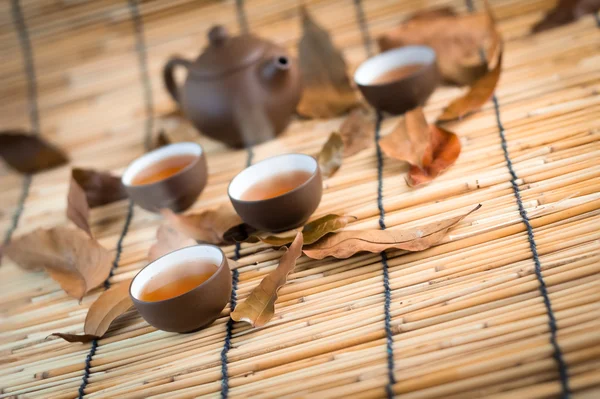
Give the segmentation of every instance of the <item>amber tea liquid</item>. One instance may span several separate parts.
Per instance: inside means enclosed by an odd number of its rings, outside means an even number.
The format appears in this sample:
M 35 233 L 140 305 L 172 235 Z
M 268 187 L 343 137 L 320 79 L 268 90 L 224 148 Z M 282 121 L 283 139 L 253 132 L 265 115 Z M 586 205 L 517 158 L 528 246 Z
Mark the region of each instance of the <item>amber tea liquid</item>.
M 134 185 L 142 185 L 151 184 L 165 179 L 177 173 L 188 166 L 197 159 L 197 155 L 178 155 L 166 158 L 150 165 L 133 177 L 131 184 Z
M 409 64 L 388 71 L 376 77 L 373 81 L 373 83 L 378 84 L 382 84 L 389 83 L 400 80 L 405 77 L 414 73 L 421 69 L 424 65 L 414 64 Z
M 142 288 L 139 296 L 139 300 L 151 302 L 164 300 L 176 297 L 190 291 L 209 279 L 217 270 L 218 266 L 214 264 L 201 261 L 191 261 L 174 265 L 159 273 L 146 283 Z
M 282 195 L 292 190 L 306 182 L 312 175 L 311 172 L 296 170 L 297 171 L 284 172 L 264 179 L 250 186 L 241 196 L 241 200 L 248 201 L 253 201 L 269 199 Z

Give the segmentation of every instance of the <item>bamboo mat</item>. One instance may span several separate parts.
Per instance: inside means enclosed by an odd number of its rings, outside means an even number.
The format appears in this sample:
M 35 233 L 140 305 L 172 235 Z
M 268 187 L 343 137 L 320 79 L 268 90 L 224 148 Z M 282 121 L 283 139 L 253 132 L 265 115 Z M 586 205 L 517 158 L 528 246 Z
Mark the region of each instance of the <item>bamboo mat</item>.
M 275 318 L 262 329 L 228 321 L 229 307 L 212 326 L 196 333 L 182 335 L 156 331 L 131 311 L 104 338 L 93 344 L 70 344 L 47 336 L 54 332 L 81 332 L 87 309 L 103 289 L 94 290 L 79 304 L 42 273 L 25 273 L 5 258 L 0 269 L 0 397 L 52 398 L 217 397 L 328 397 L 486 398 L 600 397 L 600 60 L 600 19 L 592 15 L 564 27 L 530 37 L 529 29 L 554 3 L 546 0 L 493 0 L 491 4 L 506 42 L 504 68 L 495 96 L 481 111 L 450 127 L 459 134 L 464 149 L 456 165 L 428 187 L 409 189 L 404 182 L 405 164 L 381 157 L 376 144 L 347 159 L 337 175 L 326 181 L 323 200 L 315 216 L 340 211 L 360 218 L 349 229 L 408 227 L 454 215 L 480 202 L 484 207 L 460 223 L 441 244 L 423 252 L 358 255 L 346 260 L 312 260 L 302 257 L 277 301 Z M 129 162 L 144 152 L 148 137 L 174 107 L 163 88 L 159 73 L 167 58 L 175 52 L 192 58 L 206 44 L 205 33 L 213 23 L 222 23 L 233 32 L 245 30 L 273 39 L 294 51 L 300 32 L 296 2 L 268 0 L 238 1 L 78 1 L 12 0 L 0 4 L 0 128 L 32 128 L 68 151 L 73 165 L 122 172 Z M 371 40 L 416 10 L 449 5 L 464 13 L 483 4 L 451 0 L 306 0 L 307 7 L 343 51 L 352 71 L 375 47 Z M 66 223 L 65 213 L 69 166 L 24 178 L 0 166 L 0 230 L 8 238 L 39 228 Z M 209 153 L 210 183 L 194 207 L 198 209 L 226 201 L 227 182 L 247 164 L 278 153 L 297 151 L 314 154 L 344 119 L 331 120 L 294 121 L 282 137 L 249 150 L 231 151 L 205 138 L 197 138 Z M 92 211 L 93 232 L 114 254 L 117 263 L 111 285 L 132 277 L 143 265 L 161 218 L 123 201 Z M 240 256 L 235 296 L 242 301 L 263 276 L 275 267 L 277 255 L 258 244 L 224 247 L 228 257 Z M 431 121 L 461 88 L 439 88 L 425 107 Z M 391 131 L 397 119 L 387 116 L 376 131 L 380 137 Z

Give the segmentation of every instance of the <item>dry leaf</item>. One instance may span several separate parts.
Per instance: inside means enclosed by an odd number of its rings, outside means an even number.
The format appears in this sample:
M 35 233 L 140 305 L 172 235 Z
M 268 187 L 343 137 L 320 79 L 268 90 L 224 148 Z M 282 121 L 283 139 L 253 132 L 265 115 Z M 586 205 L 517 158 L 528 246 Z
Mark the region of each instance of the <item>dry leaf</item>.
M 303 84 L 303 95 L 296 111 L 301 115 L 310 118 L 325 118 L 338 116 L 348 111 L 357 104 L 357 97 L 350 83 L 347 73 L 347 67 L 341 52 L 335 48 L 327 31 L 315 23 L 305 8 L 301 7 L 303 34 L 298 46 L 300 68 Z
M 167 222 L 188 236 L 199 242 L 204 242 L 217 245 L 224 242 L 224 234 L 228 229 L 241 223 L 241 219 L 234 210 L 231 204 L 223 204 L 216 208 L 203 210 L 197 213 L 183 214 L 176 214 L 168 209 L 162 209 L 161 214 L 166 218 Z
M 492 15 L 486 3 L 486 12 L 464 15 L 453 15 L 447 8 L 435 10 L 418 14 L 404 22 L 404 23 L 378 38 L 379 47 L 383 51 L 398 47 L 410 45 L 426 45 L 431 47 L 435 50 L 439 69 L 444 79 L 462 85 L 471 83 L 487 72 L 487 64 L 481 60 L 480 50 L 484 49 L 487 54 L 494 54 L 494 48 L 499 38 Z
M 422 251 L 436 244 L 444 237 L 448 230 L 471 213 L 479 209 L 482 205 L 478 205 L 468 213 L 406 230 L 352 230 L 329 234 L 318 242 L 304 249 L 304 253 L 309 257 L 315 259 L 322 259 L 328 256 L 344 259 L 363 251 L 377 253 L 393 248 L 411 251 Z
M 89 342 L 95 339 L 101 338 L 108 330 L 113 321 L 132 307 L 133 303 L 129 294 L 130 279 L 110 288 L 99 296 L 89 309 L 85 321 L 83 335 L 73 334 L 54 333 L 53 336 L 57 336 L 64 339 L 69 342 Z
M 0 155 L 9 166 L 22 173 L 30 174 L 60 166 L 68 162 L 68 159 L 62 151 L 53 145 L 47 142 L 37 135 L 30 134 L 23 131 L 13 130 L 0 132 Z
M 276 269 L 269 273 L 261 282 L 250 294 L 246 300 L 237 306 L 231 314 L 231 318 L 236 321 L 244 321 L 249 323 L 254 327 L 260 327 L 264 325 L 274 316 L 275 308 L 274 306 L 277 299 L 277 292 L 287 281 L 287 276 L 294 270 L 297 260 L 302 254 L 303 239 L 301 233 L 297 233 L 295 238 L 288 251 L 283 254 Z
M 447 6 L 443 6 L 438 8 L 427 10 L 418 11 L 410 16 L 405 22 L 413 21 L 418 20 L 429 20 L 438 18 L 443 17 L 452 17 L 457 15 L 453 8 Z
M 171 141 L 167 135 L 164 129 L 161 129 L 159 132 L 153 145 L 153 149 L 157 149 L 167 145 L 171 144 Z
M 461 149 L 461 145 L 457 135 L 436 125 L 428 125 L 421 107 L 417 108 L 406 113 L 404 118 L 399 122 L 394 131 L 380 140 L 380 145 L 383 152 L 388 156 L 395 159 L 408 162 L 411 166 L 407 178 L 407 183 L 411 186 L 418 186 L 429 182 L 453 165 L 459 156 Z
M 173 251 L 183 248 L 196 245 L 196 241 L 178 230 L 168 225 L 164 224 L 158 228 L 156 235 L 157 241 L 150 249 L 148 253 L 148 260 L 151 262 Z
M 579 19 L 584 15 L 594 13 L 600 11 L 600 0 L 559 0 L 555 8 L 548 12 L 544 19 L 533 26 L 532 31 L 535 33 L 561 26 L 575 21 Z
M 72 177 L 79 185 L 85 193 L 89 207 L 93 208 L 105 205 L 128 198 L 120 177 L 111 174 L 106 172 L 101 172 L 90 169 L 73 168 L 72 173 Z
M 498 61 L 495 67 L 474 83 L 465 95 L 454 100 L 446 107 L 441 116 L 438 117 L 438 121 L 443 122 L 458 119 L 478 110 L 492 97 L 500 77 L 502 61 L 502 50 L 500 50 Z
M 374 142 L 374 137 L 375 115 L 373 111 L 360 107 L 353 110 L 340 127 L 340 133 L 344 146 L 344 157 L 348 157 L 372 146 Z
M 91 237 L 93 236 L 88 222 L 90 210 L 85 192 L 73 177 L 71 177 L 69 190 L 67 200 L 67 207 L 66 214 L 69 220 L 70 220 L 78 227 L 87 233 Z
M 309 245 L 314 243 L 327 234 L 345 227 L 351 222 L 356 220 L 357 218 L 353 216 L 341 216 L 333 214 L 328 214 L 305 225 L 302 231 L 304 245 Z M 275 246 L 282 246 L 293 242 L 296 236 L 296 232 L 292 235 L 288 234 L 276 235 L 267 235 L 267 233 L 256 233 L 250 236 L 268 244 Z
M 326 179 L 334 175 L 340 167 L 341 167 L 344 149 L 344 145 L 341 137 L 339 133 L 333 132 L 318 154 L 317 159 L 323 178 Z
M 13 240 L 5 249 L 4 253 L 23 268 L 31 270 L 42 268 L 71 296 L 80 299 L 90 290 L 102 284 L 109 275 L 112 265 L 110 253 L 95 240 L 85 235 L 81 231 L 62 227 L 56 227 L 48 230 L 39 229 Z

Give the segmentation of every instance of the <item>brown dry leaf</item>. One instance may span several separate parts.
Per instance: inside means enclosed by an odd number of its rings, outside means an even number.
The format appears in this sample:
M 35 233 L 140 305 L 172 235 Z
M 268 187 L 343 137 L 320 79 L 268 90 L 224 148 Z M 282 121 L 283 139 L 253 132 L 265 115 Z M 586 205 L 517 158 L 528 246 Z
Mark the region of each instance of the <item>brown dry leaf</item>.
M 111 174 L 107 172 L 102 172 L 90 169 L 73 168 L 72 173 L 72 179 L 76 181 L 85 193 L 89 207 L 93 208 L 105 205 L 128 198 L 120 177 Z
M 83 335 L 62 333 L 54 333 L 53 336 L 57 336 L 64 339 L 69 342 L 88 342 L 103 337 L 108 330 L 113 321 L 132 307 L 133 303 L 129 294 L 130 279 L 110 288 L 99 296 L 89 309 L 85 321 Z
M 429 182 L 453 165 L 459 156 L 461 149 L 461 145 L 457 135 L 436 125 L 428 125 L 421 107 L 417 108 L 406 113 L 404 119 L 399 122 L 394 131 L 380 140 L 380 145 L 383 152 L 388 156 L 395 159 L 407 162 L 411 165 L 406 182 L 411 186 L 418 186 Z
M 353 216 L 342 216 L 334 214 L 328 214 L 305 225 L 302 231 L 304 245 L 309 245 L 314 243 L 327 234 L 345 227 L 351 222 L 352 222 L 358 219 Z M 288 234 L 276 235 L 266 235 L 269 233 L 263 233 L 261 232 L 251 235 L 252 239 L 256 238 L 264 243 L 276 246 L 283 246 L 293 242 L 296 236 L 296 232 L 292 235 Z
M 69 220 L 70 220 L 78 227 L 87 233 L 91 237 L 93 236 L 88 222 L 90 210 L 85 192 L 73 177 L 71 177 L 70 185 L 67 200 L 67 207 L 66 214 Z
M 245 223 L 241 223 L 228 229 L 223 235 L 223 241 L 228 244 L 239 242 L 257 243 L 259 240 L 255 235 L 260 232 L 255 228 Z
M 148 253 L 148 260 L 151 262 L 165 255 L 178 249 L 196 245 L 196 241 L 178 230 L 168 225 L 164 224 L 158 228 L 156 235 L 157 241 L 150 249 Z
M 458 136 L 454 133 L 435 125 L 431 125 L 431 147 L 433 150 L 431 162 L 422 168 L 415 166 L 411 166 L 407 178 L 408 185 L 412 187 L 419 186 L 430 182 L 453 165 L 460 154 L 461 150 L 461 144 Z
M 481 60 L 480 49 L 484 49 L 486 54 L 495 54 L 494 48 L 499 39 L 490 10 L 486 3 L 486 12 L 464 15 L 453 15 L 446 9 L 440 9 L 418 14 L 378 38 L 379 47 L 383 51 L 398 47 L 410 45 L 426 45 L 431 47 L 435 50 L 439 69 L 444 79 L 462 85 L 470 84 L 487 72 L 488 68 L 486 63 Z
M 584 15 L 594 13 L 600 11 L 600 0 L 559 0 L 555 8 L 548 12 L 544 19 L 533 26 L 532 32 L 535 33 L 554 28 L 573 22 L 579 19 Z
M 372 146 L 374 142 L 375 113 L 371 110 L 359 106 L 358 108 L 354 109 L 342 124 L 340 128 L 340 133 L 344 146 L 344 157 L 348 157 Z
M 168 209 L 162 209 L 161 213 L 168 223 L 188 236 L 199 242 L 204 242 L 217 245 L 224 242 L 224 234 L 228 229 L 241 223 L 242 221 L 233 208 L 231 204 L 227 203 L 215 208 L 203 210 L 197 213 L 183 214 L 176 214 Z
M 352 230 L 329 234 L 318 242 L 304 249 L 304 254 L 313 259 L 322 259 L 328 256 L 344 259 L 363 251 L 377 253 L 393 248 L 411 251 L 422 251 L 438 243 L 445 235 L 449 229 L 471 213 L 479 209 L 482 205 L 479 205 L 465 214 L 405 230 Z
M 343 154 L 344 150 L 344 144 L 339 133 L 333 131 L 327 141 L 323 146 L 320 152 L 317 156 L 317 160 L 323 177 L 325 179 L 332 177 L 342 165 Z
M 283 254 L 276 269 L 269 273 L 261 282 L 250 294 L 246 300 L 237 306 L 231 314 L 231 318 L 236 321 L 244 321 L 249 323 L 254 327 L 259 327 L 263 326 L 274 316 L 278 290 L 287 282 L 287 276 L 294 270 L 297 260 L 302 254 L 303 239 L 301 233 L 297 233 L 295 238 L 288 251 Z
M 379 143 L 382 150 L 387 156 L 399 160 L 404 161 L 422 168 L 430 163 L 432 159 L 431 134 L 431 130 L 425 118 L 422 108 L 418 107 L 410 111 L 406 112 L 404 117 L 391 133 L 381 139 Z
M 77 230 L 64 227 L 56 227 L 48 230 L 39 229 L 13 240 L 5 249 L 4 253 L 23 268 L 31 270 L 42 268 L 71 296 L 80 299 L 90 290 L 102 284 L 109 275 L 112 265 L 110 253 L 95 240 Z
M 449 121 L 461 118 L 480 109 L 492 96 L 494 92 L 500 77 L 502 62 L 502 50 L 500 50 L 499 57 L 496 66 L 476 81 L 465 95 L 454 100 L 449 104 L 438 118 L 439 122 Z
M 341 52 L 336 49 L 327 31 L 316 24 L 309 14 L 305 7 L 301 7 L 303 34 L 298 46 L 298 56 L 303 85 L 303 95 L 296 111 L 304 117 L 313 118 L 326 118 L 338 116 L 346 112 L 355 106 L 358 101 L 347 74 L 347 67 Z
M 31 174 L 60 166 L 67 163 L 68 159 L 62 151 L 53 145 L 47 142 L 37 135 L 18 130 L 0 131 L 0 155 L 9 166 L 22 173 Z
M 153 149 L 157 149 L 167 145 L 171 144 L 171 141 L 167 135 L 164 129 L 161 129 L 159 132 L 153 145 Z

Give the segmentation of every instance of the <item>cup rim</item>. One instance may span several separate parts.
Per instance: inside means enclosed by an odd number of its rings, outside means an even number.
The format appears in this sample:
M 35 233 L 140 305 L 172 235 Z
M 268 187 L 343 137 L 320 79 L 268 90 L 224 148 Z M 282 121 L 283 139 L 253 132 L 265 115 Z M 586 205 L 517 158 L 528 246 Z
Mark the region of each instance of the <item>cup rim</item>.
M 421 45 L 409 45 L 385 51 L 367 59 L 361 63 L 355 71 L 353 78 L 354 82 L 359 86 L 366 87 L 380 87 L 397 83 L 411 78 L 422 73 L 428 67 L 435 64 L 437 60 L 437 55 L 434 49 L 429 46 Z M 381 83 L 374 83 L 372 78 L 370 82 L 366 79 L 361 79 L 361 75 L 367 74 L 367 70 L 373 67 L 387 59 L 391 59 L 393 66 L 378 74 L 378 76 L 392 69 L 408 65 L 420 65 L 419 69 L 398 79 L 392 81 Z M 403 62 L 406 58 L 408 53 L 418 53 L 426 53 L 431 58 L 423 62 Z
M 191 245 L 187 247 L 181 248 L 165 254 L 149 263 L 137 272 L 130 282 L 128 291 L 131 299 L 143 304 L 159 304 L 174 300 L 188 294 L 215 279 L 218 272 L 228 264 L 226 256 L 220 247 L 215 245 L 202 243 L 202 244 Z M 144 270 L 162 259 L 175 253 L 195 247 L 209 247 L 217 249 L 220 253 L 221 257 L 221 261 L 215 272 L 206 280 L 188 291 L 173 297 L 156 301 L 146 301 L 135 297 L 132 293 L 132 288 L 135 281 Z
M 300 153 L 288 153 L 272 156 L 264 159 L 256 163 L 245 168 L 233 177 L 228 186 L 227 193 L 231 201 L 235 201 L 244 204 L 255 204 L 282 198 L 288 195 L 291 195 L 303 188 L 309 185 L 312 180 L 317 176 L 320 171 L 320 168 L 317 160 L 312 156 Z M 250 169 L 264 163 L 271 162 L 275 159 L 290 156 L 298 156 L 305 157 L 315 163 L 315 168 L 307 180 L 293 189 L 277 196 L 265 199 L 253 200 L 245 200 L 235 197 L 231 193 L 231 188 L 237 178 L 238 179 L 241 174 Z
M 160 184 L 183 174 L 193 168 L 200 160 L 204 155 L 204 149 L 199 143 L 193 142 L 179 142 L 166 145 L 144 154 L 133 160 L 127 167 L 121 178 L 121 182 L 124 187 L 150 187 L 154 185 Z M 141 184 L 131 184 L 132 179 L 145 168 L 169 157 L 169 152 L 173 156 L 180 154 L 175 149 L 179 147 L 183 149 L 188 148 L 193 148 L 198 150 L 197 154 L 184 153 L 187 155 L 192 155 L 195 157 L 193 161 L 177 172 L 163 179 L 151 183 Z M 158 156 L 159 158 L 153 161 L 151 159 Z M 141 170 L 131 171 L 138 167 Z M 161 154 L 165 154 L 163 158 Z

